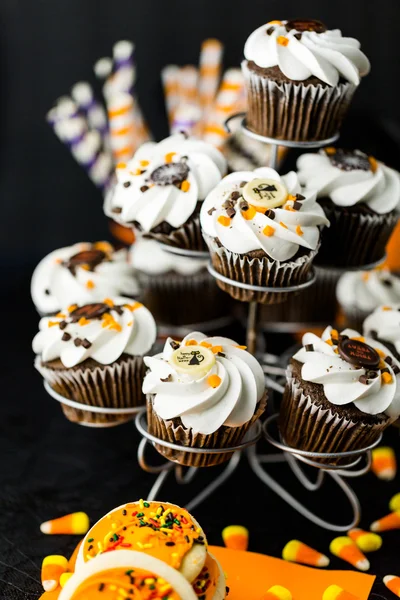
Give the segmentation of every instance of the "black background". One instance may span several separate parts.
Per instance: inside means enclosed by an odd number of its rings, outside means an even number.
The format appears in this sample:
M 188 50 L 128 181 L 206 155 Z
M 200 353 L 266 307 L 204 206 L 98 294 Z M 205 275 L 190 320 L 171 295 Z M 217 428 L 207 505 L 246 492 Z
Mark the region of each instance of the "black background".
M 98 0 L 0 0 L 1 91 L 0 96 L 0 242 L 2 334 L 0 424 L 0 590 L 2 599 L 36 598 L 40 589 L 38 584 L 41 559 L 48 553 L 67 553 L 77 540 L 47 537 L 39 533 L 39 524 L 48 518 L 75 510 L 86 510 L 94 520 L 118 504 L 146 495 L 154 478 L 141 472 L 136 461 L 138 438 L 131 424 L 110 430 L 95 431 L 70 424 L 62 416 L 59 407 L 43 392 L 41 378 L 33 371 L 30 344 L 37 327 L 37 318 L 29 298 L 29 276 L 36 262 L 48 251 L 76 241 L 101 239 L 107 235 L 107 225 L 101 211 L 101 196 L 55 137 L 44 117 L 58 96 L 68 92 L 73 83 L 84 78 L 96 85 L 91 66 L 98 57 L 110 54 L 113 42 L 124 37 L 135 41 L 139 77 L 138 89 L 142 107 L 157 138 L 167 134 L 159 74 L 161 67 L 170 62 L 180 64 L 197 62 L 201 40 L 214 35 L 226 43 L 225 66 L 239 65 L 246 36 L 262 23 L 275 18 L 315 17 L 362 41 L 362 47 L 372 61 L 372 73 L 362 82 L 342 134 L 344 144 L 365 150 L 399 168 L 400 111 L 397 93 L 399 72 L 398 27 L 400 8 L 397 0 L 368 0 L 304 1 L 277 0 L 230 2 L 223 0 L 137 0 L 113 2 Z M 221 492 L 195 512 L 209 535 L 210 543 L 220 543 L 220 530 L 226 525 L 236 521 L 250 527 L 252 550 L 278 556 L 287 540 L 297 537 L 326 552 L 333 535 L 307 523 L 256 480 L 243 461 L 238 472 Z M 399 481 L 385 485 L 370 474 L 354 482 L 364 510 L 363 527 L 387 512 L 388 499 L 400 488 Z M 350 520 L 346 505 L 330 485 L 321 494 L 310 499 L 289 476 L 285 467 L 271 469 L 314 508 L 337 521 Z M 399 533 L 386 533 L 383 549 L 372 558 L 372 572 L 382 575 L 399 572 Z M 163 496 L 182 504 L 213 475 L 207 470 L 189 490 L 169 484 Z M 397 431 L 388 432 L 388 443 L 398 446 Z M 375 590 L 383 597 L 389 597 L 379 581 Z M 335 558 L 331 565 L 336 568 L 346 567 Z

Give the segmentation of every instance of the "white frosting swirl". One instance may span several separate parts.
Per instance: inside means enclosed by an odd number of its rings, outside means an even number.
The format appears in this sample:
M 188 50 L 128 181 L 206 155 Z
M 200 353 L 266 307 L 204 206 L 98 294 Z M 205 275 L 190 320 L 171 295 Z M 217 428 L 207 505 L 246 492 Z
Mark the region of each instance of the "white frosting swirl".
M 354 151 L 351 155 L 347 154 L 348 170 L 339 167 L 332 163 L 332 155 L 328 154 L 326 150 L 322 150 L 318 153 L 307 153 L 300 156 L 297 162 L 298 175 L 301 182 L 307 190 L 312 190 L 316 192 L 318 198 L 329 197 L 336 206 L 346 207 L 355 205 L 359 203 L 365 203 L 373 211 L 378 214 L 386 214 L 398 208 L 400 199 L 400 174 L 396 171 L 358 151 Z M 370 169 L 356 168 L 360 158 L 362 162 L 370 161 Z M 332 152 L 333 148 L 327 151 Z
M 377 370 L 378 376 L 374 378 L 368 379 L 368 383 L 363 383 L 358 379 L 367 373 L 368 369 L 356 367 L 340 357 L 335 350 L 335 346 L 328 343 L 331 339 L 332 327 L 327 327 L 320 338 L 312 333 L 306 333 L 302 339 L 303 346 L 292 358 L 302 363 L 301 376 L 303 380 L 323 385 L 325 396 L 330 403 L 340 406 L 352 403 L 363 413 L 374 415 L 384 413 L 392 418 L 397 418 L 400 414 L 400 380 L 398 375 L 396 376 L 391 365 L 385 362 L 385 366 L 389 371 L 391 382 L 383 383 L 380 369 Z M 384 357 L 390 355 L 388 349 L 377 341 L 367 337 L 364 342 L 378 351 Z M 346 335 L 353 339 L 360 339 L 360 333 L 350 329 L 345 329 L 341 334 Z M 306 345 L 313 345 L 313 351 L 306 350 Z M 393 359 L 393 364 L 400 366 L 397 360 Z
M 355 85 L 360 84 L 360 77 L 368 74 L 370 67 L 369 60 L 360 49 L 360 42 L 353 38 L 343 37 L 340 29 L 328 30 L 321 33 L 314 31 L 302 31 L 294 29 L 287 30 L 285 26 L 287 21 L 269 23 L 260 27 L 251 34 L 245 43 L 244 54 L 246 59 L 253 62 L 261 68 L 267 68 L 278 66 L 282 73 L 288 78 L 295 81 L 302 81 L 314 76 L 331 86 L 336 86 L 342 78 Z
M 400 356 L 400 303 L 397 304 L 391 304 L 377 307 L 364 321 L 363 328 L 365 335 L 371 335 L 374 331 L 379 339 L 392 344 Z
M 136 241 L 130 248 L 130 261 L 135 270 L 140 271 L 149 275 L 158 275 L 170 272 L 174 272 L 186 276 L 194 275 L 207 267 L 208 260 L 200 260 L 177 255 L 163 250 L 159 243 L 154 240 L 142 238 Z
M 132 267 L 128 264 L 128 252 L 124 249 L 117 251 L 107 242 L 90 243 L 82 242 L 52 252 L 42 259 L 35 269 L 31 281 L 31 295 L 36 308 L 43 314 L 56 312 L 63 306 L 75 303 L 82 304 L 103 300 L 105 297 L 122 295 L 133 297 L 138 294 L 138 286 L 134 276 Z M 91 264 L 83 260 L 75 263 L 69 260 L 82 252 L 96 255 L 99 251 L 104 253 L 99 262 Z M 71 269 L 67 267 L 73 265 Z
M 146 357 L 144 360 L 150 371 L 144 379 L 143 393 L 155 395 L 153 407 L 160 418 L 168 420 L 180 417 L 184 426 L 206 435 L 216 432 L 221 426 L 238 427 L 249 421 L 254 415 L 257 404 L 265 393 L 264 375 L 261 367 L 257 360 L 245 350 L 236 345 L 235 341 L 222 337 L 206 337 L 203 333 L 195 332 L 185 337 L 181 343 L 181 347 L 185 347 L 187 341 L 193 340 L 208 347 L 222 347 L 223 356 L 216 353 L 214 363 L 210 370 L 197 379 L 185 373 L 178 372 L 169 361 L 174 351 L 169 337 L 162 353 L 154 357 Z M 209 382 L 209 377 L 214 375 L 220 379 L 219 387 L 212 387 Z
M 320 205 L 316 201 L 316 194 L 312 192 L 305 194 L 301 187 L 296 173 L 292 171 L 285 175 L 281 176 L 271 168 L 264 167 L 251 171 L 235 172 L 224 178 L 220 183 L 208 196 L 204 202 L 200 214 L 202 230 L 208 235 L 219 239 L 222 245 L 230 251 L 241 254 L 260 249 L 266 252 L 272 259 L 282 261 L 292 258 L 297 252 L 300 246 L 312 250 L 317 248 L 320 236 L 319 226 L 330 226 Z M 275 180 L 283 184 L 289 195 L 301 194 L 306 196 L 301 202 L 301 210 L 290 210 L 294 203 L 293 199 L 287 199 L 281 208 L 274 208 L 275 217 L 272 219 L 258 211 L 251 220 L 245 219 L 237 204 L 236 214 L 230 221 L 229 226 L 222 225 L 219 219 L 227 214 L 222 205 L 233 192 L 241 192 L 240 182 L 250 182 L 256 178 L 263 178 Z M 270 227 L 274 230 L 271 236 L 264 233 L 266 227 Z
M 364 272 L 348 272 L 343 274 L 340 278 L 337 285 L 336 292 L 337 300 L 344 309 L 358 309 L 365 312 L 370 312 L 382 304 L 400 303 L 400 278 L 390 273 L 389 269 L 375 269 L 375 270 Z
M 139 303 L 123 297 L 116 297 L 106 300 L 108 310 L 104 315 L 92 318 L 81 316 L 78 321 L 73 311 L 74 306 L 67 308 L 53 317 L 45 317 L 40 320 L 39 331 L 33 340 L 33 349 L 36 354 L 40 355 L 43 362 L 60 359 L 64 366 L 69 368 L 81 363 L 86 359 L 91 358 L 103 365 L 114 363 L 123 353 L 135 356 L 141 356 L 150 350 L 156 340 L 156 325 L 153 317 L 147 308 Z M 96 306 L 105 307 L 103 303 L 82 305 L 78 309 L 82 315 Z
M 134 221 L 138 222 L 143 232 L 149 232 L 163 221 L 175 228 L 182 226 L 191 216 L 195 210 L 198 201 L 203 200 L 226 172 L 226 162 L 221 153 L 211 145 L 197 139 L 187 138 L 181 133 L 167 138 L 159 143 L 150 142 L 143 144 L 128 163 L 120 163 L 116 170 L 117 183 L 112 191 L 106 196 L 104 208 L 106 215 L 126 226 Z M 175 183 L 166 183 L 175 175 Z

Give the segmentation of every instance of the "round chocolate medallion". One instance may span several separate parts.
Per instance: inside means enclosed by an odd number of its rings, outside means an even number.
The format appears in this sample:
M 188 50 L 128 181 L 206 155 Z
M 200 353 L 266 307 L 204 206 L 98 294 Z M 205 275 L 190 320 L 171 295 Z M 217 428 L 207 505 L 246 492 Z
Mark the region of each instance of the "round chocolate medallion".
M 371 171 L 371 166 L 368 155 L 358 150 L 345 150 L 340 148 L 335 150 L 335 152 L 329 153 L 328 156 L 332 165 L 345 172 L 356 170 Z
M 348 338 L 346 339 L 341 339 L 338 346 L 340 356 L 347 362 L 362 368 L 373 369 L 377 369 L 379 365 L 380 361 L 379 355 L 374 348 L 358 340 Z
M 101 318 L 101 316 L 110 310 L 110 306 L 104 303 L 90 303 L 92 304 L 87 304 L 79 307 L 74 310 L 70 313 L 70 317 L 74 319 L 83 317 L 87 319 L 94 319 Z
M 327 29 L 326 25 L 322 21 L 318 20 L 310 19 L 304 19 L 300 18 L 298 19 L 293 19 L 288 21 L 285 25 L 287 31 L 294 29 L 300 32 L 307 32 L 305 31 L 320 33 L 324 33 Z
M 72 271 L 77 267 L 86 263 L 89 267 L 91 271 L 107 257 L 104 251 L 96 249 L 91 249 L 82 251 L 72 256 L 65 262 L 65 266 Z
M 157 168 L 151 173 L 150 178 L 151 182 L 157 185 L 163 186 L 172 185 L 177 185 L 181 183 L 187 179 L 189 172 L 189 168 L 186 163 L 181 161 L 182 162 L 173 162 L 164 164 Z

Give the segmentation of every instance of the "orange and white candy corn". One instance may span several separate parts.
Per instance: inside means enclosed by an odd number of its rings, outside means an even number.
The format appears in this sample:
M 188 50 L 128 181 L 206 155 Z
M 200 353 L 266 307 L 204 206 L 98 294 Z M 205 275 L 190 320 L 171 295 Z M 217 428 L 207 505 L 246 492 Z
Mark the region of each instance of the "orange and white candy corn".
M 361 551 L 366 553 L 376 551 L 380 549 L 382 545 L 382 538 L 378 534 L 365 531 L 358 528 L 356 528 L 349 531 L 348 535 L 356 544 Z
M 286 588 L 282 586 L 278 585 L 273 585 L 262 598 L 262 600 L 292 600 L 293 598 L 291 592 Z
M 396 493 L 391 499 L 389 505 L 390 510 L 394 512 L 395 511 L 400 511 L 400 493 Z
M 316 567 L 324 567 L 328 566 L 330 561 L 328 557 L 315 550 L 309 546 L 297 540 L 292 540 L 287 543 L 282 552 L 282 556 L 284 560 L 305 564 Z
M 383 480 L 393 480 L 396 474 L 397 470 L 396 456 L 392 448 L 388 447 L 379 447 L 372 450 L 372 462 L 371 469 L 375 475 L 379 478 Z
M 68 515 L 42 523 L 40 527 L 41 532 L 45 534 L 64 534 L 83 535 L 87 533 L 90 524 L 88 515 L 83 512 L 76 512 Z
M 396 529 L 400 529 L 400 509 L 393 512 L 372 523 L 370 527 L 371 531 L 375 532 L 379 532 L 391 530 Z
M 400 577 L 399 577 L 392 575 L 388 575 L 383 578 L 383 581 L 386 587 L 398 597 L 400 598 Z
M 239 525 L 231 525 L 224 528 L 222 532 L 222 536 L 225 546 L 230 549 L 246 551 L 248 547 L 249 534 L 248 530 L 244 527 Z
M 322 596 L 322 600 L 360 600 L 359 598 L 351 593 L 346 591 L 338 585 L 330 585 L 325 591 Z
M 45 557 L 42 563 L 41 578 L 43 589 L 48 592 L 55 590 L 58 586 L 62 575 L 67 570 L 68 564 L 68 559 L 63 556 L 57 555 L 52 555 Z
M 340 536 L 333 540 L 330 545 L 330 550 L 333 555 L 349 563 L 354 567 L 362 571 L 367 571 L 370 567 L 369 561 L 359 549 L 353 540 L 345 536 Z

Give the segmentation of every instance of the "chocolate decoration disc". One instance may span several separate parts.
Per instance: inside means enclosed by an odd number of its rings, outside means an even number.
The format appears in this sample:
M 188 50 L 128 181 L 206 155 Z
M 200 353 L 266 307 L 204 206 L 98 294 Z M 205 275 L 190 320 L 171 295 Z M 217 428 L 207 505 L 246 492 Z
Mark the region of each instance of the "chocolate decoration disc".
M 356 366 L 369 369 L 377 369 L 380 362 L 380 357 L 374 348 L 358 340 L 350 339 L 341 339 L 338 346 L 340 356 L 347 362 Z
M 187 179 L 189 172 L 189 168 L 185 162 L 172 162 L 160 166 L 153 171 L 150 176 L 150 180 L 154 183 L 161 186 L 172 185 L 176 185 L 181 183 Z
M 79 317 L 79 318 L 83 317 L 87 319 L 94 319 L 99 318 L 110 310 L 110 306 L 106 304 L 102 303 L 90 303 L 92 304 L 87 304 L 79 307 L 74 310 L 70 313 L 70 317 L 75 318 Z
M 349 172 L 350 171 L 356 170 L 371 171 L 371 165 L 368 156 L 364 153 L 357 150 L 353 151 L 341 149 L 337 149 L 334 153 L 328 155 L 330 161 L 332 165 L 338 168 L 343 171 Z
M 101 250 L 95 249 L 91 249 L 82 251 L 72 256 L 66 261 L 65 266 L 73 271 L 77 267 L 83 264 L 88 264 L 91 270 L 92 270 L 106 258 L 106 254 Z
M 319 33 L 324 33 L 327 29 L 326 25 L 320 20 L 308 19 L 304 19 L 298 18 L 300 19 L 293 19 L 288 21 L 285 25 L 287 31 L 294 29 L 300 32 L 304 32 L 307 31 Z

